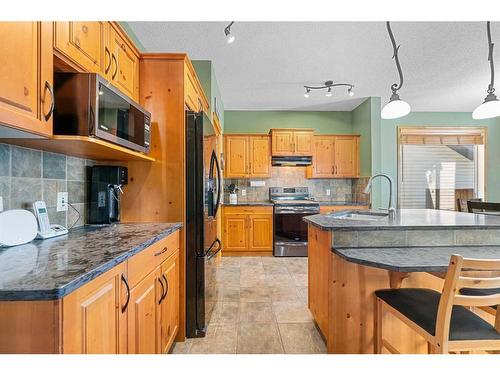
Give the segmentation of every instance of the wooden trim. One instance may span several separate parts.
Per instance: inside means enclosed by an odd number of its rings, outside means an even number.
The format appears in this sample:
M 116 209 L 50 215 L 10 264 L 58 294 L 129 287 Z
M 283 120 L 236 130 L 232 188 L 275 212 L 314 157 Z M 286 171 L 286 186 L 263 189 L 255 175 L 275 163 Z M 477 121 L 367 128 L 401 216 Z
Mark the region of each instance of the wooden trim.
M 142 56 L 140 51 L 132 40 L 127 33 L 119 23 L 115 21 L 109 21 L 110 24 L 121 37 L 121 38 L 125 40 L 125 41 L 133 51 L 136 56 L 138 57 Z

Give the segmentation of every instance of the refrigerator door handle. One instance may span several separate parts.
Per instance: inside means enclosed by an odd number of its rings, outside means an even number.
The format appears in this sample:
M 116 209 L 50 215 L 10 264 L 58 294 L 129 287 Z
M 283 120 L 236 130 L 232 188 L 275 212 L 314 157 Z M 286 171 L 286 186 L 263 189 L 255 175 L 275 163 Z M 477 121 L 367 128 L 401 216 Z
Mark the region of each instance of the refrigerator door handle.
M 215 205 L 214 210 L 214 215 L 213 213 L 214 218 L 215 218 L 219 208 L 220 207 L 221 193 L 222 186 L 221 185 L 221 174 L 220 167 L 214 150 L 212 153 L 212 157 L 215 163 L 216 170 L 217 176 L 217 196 Z
M 222 247 L 221 241 L 217 238 L 216 238 L 210 247 L 205 254 L 205 255 L 208 261 L 214 257 L 221 251 Z M 217 244 L 217 248 L 213 251 L 211 250 L 213 249 L 215 244 Z

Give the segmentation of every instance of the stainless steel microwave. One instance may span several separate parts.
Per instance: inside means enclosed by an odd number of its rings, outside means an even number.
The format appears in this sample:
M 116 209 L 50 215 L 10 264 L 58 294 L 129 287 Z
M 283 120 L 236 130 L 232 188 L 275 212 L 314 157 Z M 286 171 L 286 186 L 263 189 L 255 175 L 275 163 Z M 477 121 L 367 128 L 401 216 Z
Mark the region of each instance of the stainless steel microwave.
M 56 72 L 54 78 L 55 109 L 54 114 L 54 135 L 75 135 L 96 137 L 137 151 L 148 153 L 150 149 L 151 134 L 150 113 L 111 84 L 106 79 L 95 73 L 62 73 Z

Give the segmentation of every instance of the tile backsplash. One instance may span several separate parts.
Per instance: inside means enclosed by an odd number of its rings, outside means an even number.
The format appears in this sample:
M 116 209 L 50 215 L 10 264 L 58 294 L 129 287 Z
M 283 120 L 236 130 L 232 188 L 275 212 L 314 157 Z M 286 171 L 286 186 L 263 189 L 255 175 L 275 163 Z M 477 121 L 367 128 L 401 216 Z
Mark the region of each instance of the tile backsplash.
M 47 206 L 50 222 L 60 224 L 68 227 L 84 225 L 85 215 L 86 166 L 94 165 L 94 161 L 64 155 L 36 150 L 0 143 L 0 196 L 3 197 L 4 210 L 17 208 L 30 209 L 33 202 L 39 200 L 44 200 Z M 67 211 L 56 212 L 57 192 L 68 192 L 68 200 L 75 209 L 70 206 Z M 75 208 L 80 214 L 79 219 Z
M 362 193 L 368 181 L 368 178 L 350 179 L 305 179 L 306 167 L 271 167 L 271 177 L 266 179 L 224 179 L 225 202 L 229 200 L 227 186 L 232 183 L 236 185 L 239 189 L 238 193 L 238 201 L 244 202 L 268 200 L 269 196 L 269 187 L 282 186 L 292 187 L 305 186 L 309 188 L 310 195 L 319 201 L 356 202 L 364 203 L 369 201 L 369 197 Z M 249 185 L 251 180 L 265 180 L 265 187 L 253 187 Z M 246 196 L 242 196 L 242 189 L 246 190 Z M 327 189 L 330 190 L 330 195 L 327 195 Z

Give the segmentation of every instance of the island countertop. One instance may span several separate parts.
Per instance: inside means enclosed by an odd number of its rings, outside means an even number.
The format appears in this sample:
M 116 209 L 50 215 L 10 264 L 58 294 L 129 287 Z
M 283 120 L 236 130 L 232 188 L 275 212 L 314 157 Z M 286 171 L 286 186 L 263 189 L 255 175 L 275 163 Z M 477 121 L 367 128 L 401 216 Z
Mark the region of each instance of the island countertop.
M 21 300 L 53 300 L 61 298 L 115 266 L 182 227 L 182 223 L 151 223 L 149 224 L 117 224 L 101 226 L 90 225 L 71 230 L 68 235 L 46 240 L 36 240 L 28 244 L 0 249 L 0 300 L 8 301 Z
M 397 247 L 393 248 L 389 247 L 379 248 L 333 248 L 332 251 L 339 256 L 349 262 L 371 267 L 384 269 L 397 272 L 446 272 L 448 268 L 451 255 L 457 254 L 467 258 L 496 259 L 500 259 L 500 246 L 427 246 L 423 247 Z
M 341 219 L 332 214 L 323 214 L 307 216 L 303 220 L 325 231 L 358 230 L 379 230 L 412 229 L 500 229 L 500 216 L 475 214 L 442 210 L 422 209 L 397 209 L 395 220 L 390 220 L 388 216 L 383 217 L 377 220 L 363 220 Z

